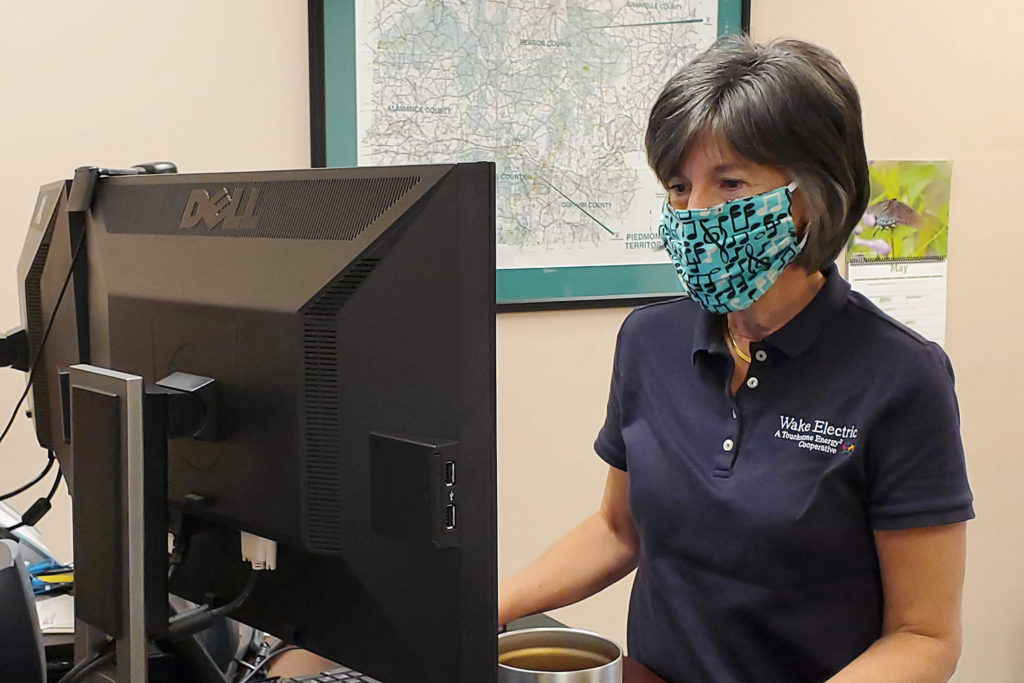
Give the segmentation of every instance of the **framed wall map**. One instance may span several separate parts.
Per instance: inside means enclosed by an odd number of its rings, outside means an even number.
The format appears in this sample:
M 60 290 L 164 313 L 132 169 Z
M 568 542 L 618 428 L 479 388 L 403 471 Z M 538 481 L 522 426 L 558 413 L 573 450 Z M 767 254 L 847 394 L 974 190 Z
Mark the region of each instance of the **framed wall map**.
M 664 83 L 683 64 L 723 34 L 749 28 L 749 0 L 523 0 L 513 3 L 502 0 L 309 0 L 312 165 L 317 166 L 391 165 L 485 161 L 496 163 L 497 294 L 499 310 L 624 305 L 680 294 L 681 288 L 656 233 L 664 194 L 646 163 L 642 142 L 649 108 Z

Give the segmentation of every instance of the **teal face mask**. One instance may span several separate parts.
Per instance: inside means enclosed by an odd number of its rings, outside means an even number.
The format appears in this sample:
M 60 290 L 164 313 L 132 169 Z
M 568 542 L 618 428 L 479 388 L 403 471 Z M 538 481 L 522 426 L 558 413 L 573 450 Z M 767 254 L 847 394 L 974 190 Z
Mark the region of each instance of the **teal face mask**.
M 713 313 L 726 313 L 746 309 L 772 286 L 784 268 L 799 254 L 807 240 L 798 241 L 791 213 L 791 193 L 798 185 L 794 182 L 787 186 L 749 197 L 733 200 L 717 206 L 703 209 L 673 210 L 666 200 L 659 232 L 686 292 L 705 309 Z

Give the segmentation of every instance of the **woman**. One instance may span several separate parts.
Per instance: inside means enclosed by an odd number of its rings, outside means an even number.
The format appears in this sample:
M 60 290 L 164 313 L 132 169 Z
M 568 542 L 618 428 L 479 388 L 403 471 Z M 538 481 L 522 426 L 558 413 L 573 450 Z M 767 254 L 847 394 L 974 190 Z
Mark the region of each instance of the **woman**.
M 792 39 L 759 46 L 742 37 L 725 37 L 671 78 L 652 109 L 646 139 L 649 162 L 668 192 L 660 232 L 689 297 L 639 308 L 626 319 L 618 338 L 606 421 L 595 442 L 596 453 L 610 465 L 600 509 L 500 590 L 499 622 L 583 600 L 637 568 L 628 617 L 629 654 L 668 681 L 686 683 L 713 681 L 945 681 L 952 675 L 959 655 L 966 521 L 974 516 L 965 472 L 951 368 L 943 351 L 885 315 L 846 284 L 833 264 L 867 204 L 869 185 L 858 94 L 846 71 L 830 52 Z

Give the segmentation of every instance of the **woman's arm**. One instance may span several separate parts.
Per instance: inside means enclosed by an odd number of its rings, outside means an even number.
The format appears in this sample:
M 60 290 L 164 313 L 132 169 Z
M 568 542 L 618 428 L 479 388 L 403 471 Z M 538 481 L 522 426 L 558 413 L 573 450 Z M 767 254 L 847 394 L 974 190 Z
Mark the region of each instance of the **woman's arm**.
M 338 667 L 337 663 L 305 650 L 292 650 L 283 653 L 273 659 L 268 671 L 268 676 L 290 677 L 327 671 Z
M 561 539 L 525 570 L 505 582 L 499 590 L 499 623 L 504 626 L 514 619 L 574 603 L 596 593 L 628 574 L 636 565 L 639 543 L 627 502 L 628 474 L 610 466 L 600 509 Z
M 942 526 L 894 531 L 877 531 L 875 536 L 883 586 L 884 604 L 883 636 L 850 664 L 831 679 L 829 683 L 926 683 L 947 681 L 955 670 L 961 647 L 961 607 L 966 555 L 966 523 Z

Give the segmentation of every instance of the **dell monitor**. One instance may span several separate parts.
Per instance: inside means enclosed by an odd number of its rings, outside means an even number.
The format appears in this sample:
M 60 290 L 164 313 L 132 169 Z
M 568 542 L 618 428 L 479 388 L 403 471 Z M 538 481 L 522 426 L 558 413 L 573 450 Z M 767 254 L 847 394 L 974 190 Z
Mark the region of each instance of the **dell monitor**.
M 495 333 L 494 168 L 490 163 L 241 173 L 100 176 L 84 205 L 69 180 L 42 187 L 20 265 L 24 325 L 37 366 L 32 376 L 32 410 L 39 442 L 55 452 L 69 481 L 82 481 L 70 444 L 66 370 L 82 362 L 156 381 L 178 372 L 215 380 L 217 420 L 195 437 L 172 439 L 166 451 L 169 507 L 191 523 L 193 542 L 170 591 L 200 603 L 213 594 L 229 599 L 243 587 L 247 570 L 239 559 L 239 530 L 278 542 L 277 570 L 262 577 L 235 618 L 389 683 L 420 681 L 487 683 L 496 679 Z

